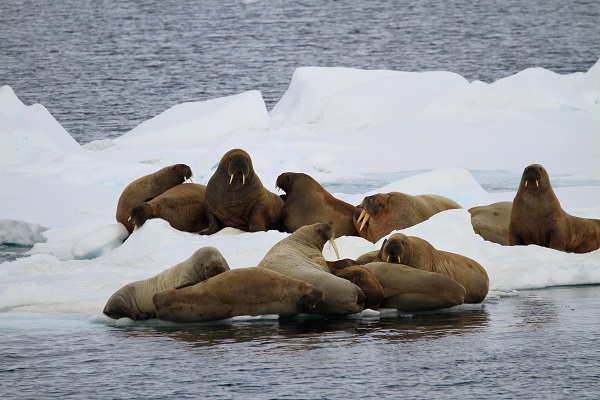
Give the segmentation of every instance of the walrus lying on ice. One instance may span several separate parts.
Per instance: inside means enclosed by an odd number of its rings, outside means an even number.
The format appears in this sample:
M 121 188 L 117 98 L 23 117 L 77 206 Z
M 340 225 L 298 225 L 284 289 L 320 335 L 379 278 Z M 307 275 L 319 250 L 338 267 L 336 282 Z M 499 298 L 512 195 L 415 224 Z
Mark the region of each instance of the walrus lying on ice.
M 462 285 L 465 289 L 464 303 L 481 303 L 485 298 L 489 290 L 489 278 L 484 268 L 477 262 L 467 257 L 454 253 L 438 250 L 425 240 L 414 236 L 408 236 L 401 233 L 394 233 L 383 244 L 381 250 L 371 252 L 359 257 L 356 261 L 361 264 L 365 264 L 375 261 L 402 264 L 422 270 L 441 274 L 447 276 Z
M 324 302 L 320 303 L 315 309 L 309 312 L 324 314 L 336 314 L 341 315 L 362 312 L 366 298 L 361 289 L 350 281 L 337 277 L 331 273 L 322 253 L 325 244 L 330 240 L 335 250 L 334 231 L 331 225 L 320 223 L 301 227 L 289 236 L 276 244 L 270 249 L 258 265 L 261 268 L 266 268 L 309 283 L 324 293 Z
M 510 245 L 528 245 L 533 244 L 566 252 L 581 253 L 591 252 L 600 248 L 600 219 L 589 219 L 572 216 L 563 210 L 553 189 L 547 172 L 544 167 L 538 164 L 532 164 L 524 169 L 519 188 L 513 202 L 509 226 L 509 239 Z
M 233 149 L 223 155 L 215 172 L 207 183 L 205 203 L 209 225 L 201 234 L 212 234 L 225 227 L 231 227 L 252 232 L 278 229 L 284 202 L 280 197 L 265 188 L 253 168 L 252 160 L 246 151 L 239 149 Z
M 509 245 L 509 230 L 510 216 L 513 202 L 507 201 L 493 203 L 485 206 L 478 206 L 470 208 L 468 211 L 471 215 L 471 223 L 475 232 L 483 238 L 488 241 L 503 245 Z
M 282 213 L 281 227 L 283 231 L 291 233 L 303 226 L 318 223 L 326 223 L 333 226 L 337 236 L 358 236 L 353 220 L 354 206 L 336 198 L 327 191 L 314 179 L 308 175 L 303 173 L 285 172 L 276 179 L 276 186 L 286 192 L 285 201 Z
M 139 178 L 130 183 L 123 191 L 118 201 L 116 213 L 116 220 L 124 225 L 130 233 L 134 231 L 134 223 L 130 219 L 129 211 L 134 207 L 144 202 L 146 202 L 160 195 L 169 189 L 184 182 L 192 177 L 192 172 L 189 166 L 182 164 L 176 164 L 161 169 L 154 173 Z
M 196 251 L 186 260 L 148 279 L 130 283 L 121 288 L 110 297 L 102 312 L 111 318 L 118 319 L 125 317 L 135 320 L 143 320 L 155 318 L 155 308 L 152 298 L 156 293 L 173 288 L 180 288 L 192 285 L 230 270 L 227 262 L 216 248 L 210 247 L 203 247 Z
M 196 322 L 216 320 L 240 316 L 253 316 L 271 314 L 276 314 L 284 318 L 290 318 L 300 313 L 315 310 L 324 301 L 324 294 L 309 283 L 263 268 L 252 267 L 230 270 L 192 286 L 179 289 L 167 290 L 154 294 L 153 301 L 158 319 L 176 322 Z
M 354 211 L 353 220 L 357 231 L 360 236 L 374 243 L 394 230 L 401 230 L 425 221 L 435 214 L 446 210 L 462 208 L 459 204 L 445 197 L 437 195 L 422 195 L 414 196 L 398 192 L 389 192 L 365 197 L 361 204 Z

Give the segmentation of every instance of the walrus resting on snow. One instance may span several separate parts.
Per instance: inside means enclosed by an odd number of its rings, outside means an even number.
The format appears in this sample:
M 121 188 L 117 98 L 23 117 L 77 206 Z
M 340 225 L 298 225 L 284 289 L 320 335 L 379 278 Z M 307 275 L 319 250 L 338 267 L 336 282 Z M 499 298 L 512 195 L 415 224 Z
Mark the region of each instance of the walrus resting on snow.
M 236 316 L 253 316 L 269 314 L 277 314 L 284 318 L 290 318 L 300 313 L 314 310 L 324 299 L 323 293 L 310 284 L 264 268 L 251 267 L 231 270 L 195 285 L 179 289 L 173 289 L 160 292 L 154 295 L 153 301 L 156 308 L 157 317 L 162 320 L 177 322 L 198 322 L 230 318 Z
M 155 318 L 155 308 L 152 300 L 153 294 L 172 288 L 180 288 L 192 285 L 229 270 L 229 266 L 219 251 L 213 247 L 203 247 L 194 252 L 188 259 L 148 279 L 130 283 L 121 288 L 110 297 L 103 311 L 105 315 L 115 319 L 126 317 L 135 320 L 143 320 Z
M 493 203 L 485 206 L 478 206 L 470 208 L 468 211 L 471 215 L 471 223 L 475 232 L 483 238 L 488 241 L 503 245 L 509 245 L 509 241 L 508 236 L 510 217 L 513 202 L 507 201 Z
M 528 245 L 533 244 L 566 252 L 581 253 L 591 252 L 600 248 L 600 219 L 589 219 L 572 216 L 563 210 L 550 182 L 549 177 L 544 167 L 538 164 L 533 164 L 524 169 L 519 188 L 514 199 L 510 217 L 509 232 L 509 239 L 510 245 Z
M 338 277 L 348 280 L 356 285 L 362 290 L 366 297 L 365 303 L 365 307 L 374 310 L 378 309 L 384 294 L 384 289 L 377 277 L 370 269 L 362 265 L 358 265 L 355 261 L 348 259 L 326 262 L 332 274 Z
M 232 149 L 222 157 L 215 172 L 207 184 L 205 202 L 209 227 L 202 234 L 212 234 L 224 227 L 232 227 L 251 232 L 264 231 L 271 229 L 279 229 L 279 224 L 284 202 L 280 197 L 265 188 L 253 168 L 252 161 L 248 153 L 240 149 Z
M 324 293 L 325 300 L 310 312 L 322 314 L 336 314 L 341 315 L 360 312 L 364 309 L 365 295 L 359 287 L 347 280 L 337 277 L 331 273 L 322 253 L 325 243 L 330 240 L 335 250 L 334 229 L 328 224 L 319 223 L 302 227 L 273 246 L 259 263 L 258 267 L 266 268 L 309 283 L 313 285 Z
M 454 253 L 438 250 L 425 240 L 414 236 L 408 236 L 401 233 L 393 233 L 383 244 L 381 250 L 368 253 L 358 258 L 356 262 L 364 262 L 381 261 L 392 263 L 402 264 L 422 270 L 441 274 L 449 277 L 462 285 L 466 289 L 464 303 L 481 303 L 485 298 L 489 290 L 489 279 L 486 271 L 479 263 L 467 257 Z
M 462 208 L 459 204 L 443 196 L 427 194 L 414 196 L 398 192 L 390 192 L 365 197 L 361 204 L 355 208 L 353 219 L 357 231 L 360 236 L 374 243 L 394 230 L 401 230 L 425 221 L 435 214 L 446 210 Z
M 189 166 L 182 164 L 176 164 L 161 169 L 154 173 L 139 178 L 130 183 L 123 191 L 118 201 L 116 213 L 116 220 L 121 223 L 128 229 L 129 233 L 133 232 L 134 224 L 130 219 L 129 211 L 133 207 L 150 200 L 171 188 L 184 182 L 192 177 L 192 172 Z
M 208 224 L 204 202 L 206 186 L 194 183 L 185 183 L 173 187 L 149 201 L 141 203 L 130 210 L 131 221 L 136 228 L 142 226 L 146 220 L 154 218 L 160 218 L 166 220 L 174 228 L 181 231 L 190 232 L 198 232 L 207 228 Z
M 384 295 L 379 308 L 392 308 L 403 311 L 431 311 L 451 307 L 462 304 L 465 296 L 465 288 L 453 279 L 441 274 L 420 270 L 405 265 L 380 262 L 374 262 L 366 265 L 376 276 L 384 289 Z
M 337 236 L 358 236 L 353 220 L 354 206 L 336 198 L 327 191 L 314 179 L 308 175 L 303 173 L 285 172 L 276 179 L 276 186 L 285 191 L 285 202 L 282 213 L 281 227 L 283 231 L 291 233 L 305 225 L 311 225 L 315 223 L 326 223 L 333 226 Z

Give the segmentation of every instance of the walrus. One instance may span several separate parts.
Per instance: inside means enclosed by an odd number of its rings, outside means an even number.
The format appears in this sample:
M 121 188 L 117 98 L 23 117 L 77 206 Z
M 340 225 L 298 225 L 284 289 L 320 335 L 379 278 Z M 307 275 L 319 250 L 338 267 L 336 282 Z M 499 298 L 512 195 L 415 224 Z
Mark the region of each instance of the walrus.
M 176 322 L 196 322 L 216 320 L 245 315 L 251 316 L 271 314 L 277 314 L 283 318 L 291 318 L 298 314 L 317 308 L 324 299 L 323 293 L 310 284 L 264 268 L 251 267 L 231 270 L 192 286 L 179 289 L 167 290 L 154 294 L 153 301 L 158 319 Z
M 453 279 L 441 274 L 421 270 L 401 264 L 392 264 L 384 262 L 373 262 L 364 266 L 372 271 L 381 283 L 384 290 L 383 300 L 381 301 L 380 308 L 392 308 L 403 311 L 431 311 L 455 306 L 463 303 L 465 296 L 465 288 Z
M 381 193 L 365 197 L 361 204 L 355 208 L 353 216 L 354 224 L 359 235 L 364 238 L 374 243 L 394 230 L 401 230 L 425 221 L 435 214 L 446 210 L 462 208 L 459 204 L 443 196 L 428 194 L 414 196 L 398 192 Z
M 278 229 L 284 202 L 280 197 L 266 189 L 259 178 L 255 173 L 250 156 L 246 151 L 239 149 L 232 149 L 222 157 L 216 170 L 207 183 L 205 202 L 209 227 L 201 233 L 206 234 L 212 234 L 218 231 L 223 227 L 231 227 L 252 232 Z
M 485 206 L 478 206 L 467 209 L 471 216 L 471 223 L 475 232 L 487 241 L 507 246 L 509 242 L 508 236 L 510 217 L 512 206 L 512 201 L 495 202 Z
M 422 270 L 442 274 L 460 283 L 466 289 L 464 303 L 481 303 L 485 298 L 489 290 L 489 278 L 484 268 L 477 262 L 467 257 L 454 253 L 438 250 L 425 240 L 414 236 L 408 236 L 401 233 L 394 233 L 383 243 L 381 249 L 367 254 L 358 258 L 356 262 L 364 262 L 381 261 L 405 265 Z
M 185 183 L 173 187 L 149 201 L 144 202 L 132 208 L 129 213 L 135 228 L 142 226 L 146 220 L 154 218 L 160 218 L 166 220 L 174 228 L 181 231 L 192 232 L 198 232 L 207 228 L 208 224 L 204 203 L 206 187 L 204 185 L 193 183 Z
M 184 182 L 192 177 L 192 172 L 190 167 L 184 164 L 176 164 L 161 169 L 154 173 L 138 178 L 125 187 L 118 201 L 116 213 L 116 220 L 121 223 L 128 229 L 129 233 L 133 232 L 134 228 L 133 222 L 129 220 L 129 212 L 133 207 L 150 200 L 171 188 Z
M 276 179 L 276 186 L 286 192 L 281 221 L 281 227 L 283 231 L 291 233 L 305 225 L 311 225 L 315 223 L 326 223 L 333 226 L 337 236 L 358 236 L 353 220 L 354 206 L 336 198 L 327 191 L 314 179 L 308 175 L 303 173 L 285 172 Z
M 326 262 L 332 274 L 338 277 L 348 280 L 356 285 L 362 290 L 366 297 L 365 304 L 365 308 L 368 308 L 372 310 L 377 310 L 384 296 L 384 289 L 375 274 L 369 269 L 362 265 L 358 265 L 355 261 L 348 259 Z
M 344 315 L 363 311 L 366 296 L 359 287 L 351 282 L 336 276 L 331 273 L 322 253 L 325 243 L 330 240 L 335 250 L 334 231 L 333 226 L 322 223 L 312 224 L 300 228 L 273 246 L 259 263 L 257 267 L 266 268 L 309 283 L 313 285 L 324 293 L 325 299 L 311 313 Z
M 104 314 L 111 318 L 116 319 L 127 317 L 133 320 L 143 320 L 155 318 L 155 308 L 152 299 L 153 295 L 166 289 L 187 287 L 230 270 L 227 262 L 215 247 L 203 247 L 194 252 L 188 259 L 148 279 L 130 283 L 121 288 L 110 297 L 103 310 Z
M 528 245 L 533 244 L 565 252 L 582 253 L 590 252 L 600 248 L 600 219 L 589 219 L 572 216 L 563 210 L 553 189 L 547 172 L 543 166 L 538 164 L 531 164 L 524 169 L 518 190 L 515 196 L 510 217 L 509 230 L 509 245 Z

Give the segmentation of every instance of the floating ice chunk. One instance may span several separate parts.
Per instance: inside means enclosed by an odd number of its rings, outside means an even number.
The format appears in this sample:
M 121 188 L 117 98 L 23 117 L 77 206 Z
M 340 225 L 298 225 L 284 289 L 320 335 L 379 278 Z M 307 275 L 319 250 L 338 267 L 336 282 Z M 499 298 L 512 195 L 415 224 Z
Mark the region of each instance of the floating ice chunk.
M 32 246 L 36 243 L 45 242 L 46 240 L 42 233 L 49 229 L 38 224 L 30 223 L 23 221 L 7 219 L 0 219 L 0 244 L 9 244 L 23 246 Z
M 73 245 L 72 254 L 75 259 L 91 259 L 99 257 L 109 252 L 122 244 L 129 234 L 125 226 L 119 223 L 115 223 L 101 228 L 87 235 L 80 239 Z

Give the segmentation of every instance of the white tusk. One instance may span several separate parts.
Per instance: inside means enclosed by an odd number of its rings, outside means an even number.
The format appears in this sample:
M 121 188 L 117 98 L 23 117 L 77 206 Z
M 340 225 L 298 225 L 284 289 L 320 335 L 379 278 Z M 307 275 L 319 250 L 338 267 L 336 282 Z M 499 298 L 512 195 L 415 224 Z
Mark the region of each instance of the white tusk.
M 129 216 L 127 220 L 127 221 L 131 221 L 131 218 L 133 217 Z
M 398 256 L 398 264 L 402 264 L 400 256 Z
M 336 244 L 333 238 L 329 240 L 333 248 L 338 259 L 339 260 L 340 258 L 338 249 Z
M 366 211 L 364 208 L 361 212 L 361 213 L 358 219 L 357 218 L 357 222 L 361 222 L 361 221 L 364 217 L 366 213 Z
M 190 181 L 188 182 L 193 183 L 193 181 L 191 177 L 187 179 Z
M 233 174 L 231 175 L 230 176 L 229 184 L 231 185 L 234 175 Z
M 364 227 L 370 218 L 370 215 L 368 214 L 366 214 L 364 218 L 360 227 L 359 232 L 363 230 Z
M 245 175 L 242 174 L 243 181 L 243 185 L 245 185 Z
M 539 187 L 539 183 L 537 179 L 536 182 L 536 187 Z
M 528 181 L 525 181 L 524 187 L 527 187 L 528 183 Z
M 390 257 L 388 254 L 386 261 L 388 264 L 390 261 Z

